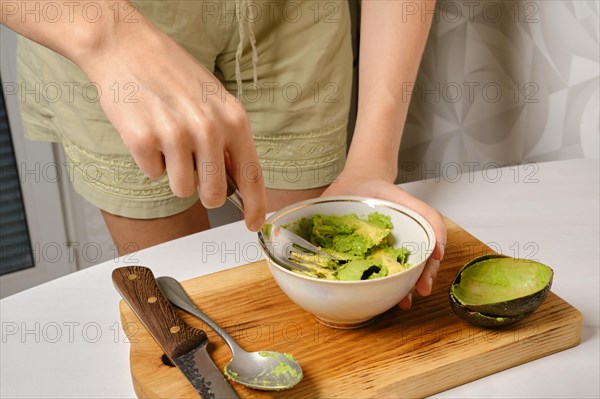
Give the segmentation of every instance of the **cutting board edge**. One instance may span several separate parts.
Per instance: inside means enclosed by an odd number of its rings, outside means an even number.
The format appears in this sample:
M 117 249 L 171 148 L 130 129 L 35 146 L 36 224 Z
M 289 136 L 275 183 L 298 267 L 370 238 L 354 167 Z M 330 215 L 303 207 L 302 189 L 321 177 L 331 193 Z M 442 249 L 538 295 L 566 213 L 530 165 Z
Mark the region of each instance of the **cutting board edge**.
M 437 385 L 424 387 L 418 384 L 411 386 L 410 380 L 401 380 L 392 385 L 386 386 L 382 392 L 376 392 L 364 391 L 368 396 L 359 395 L 355 398 L 369 398 L 373 395 L 384 395 L 396 392 L 400 393 L 404 396 L 415 397 L 429 396 L 494 374 L 501 371 L 551 355 L 576 346 L 580 343 L 583 326 L 583 314 L 577 309 L 556 295 L 558 299 L 569 305 L 569 318 L 564 320 L 557 328 L 545 331 L 535 336 L 536 340 L 544 341 L 553 349 L 535 351 L 526 357 L 512 362 L 504 359 L 510 359 L 510 352 L 518 351 L 522 357 L 522 348 L 518 342 L 483 353 L 469 359 L 470 363 L 476 363 L 468 370 L 460 374 L 452 373 L 462 365 L 458 361 L 444 365 L 438 369 L 430 370 L 422 375 L 422 379 L 432 381 L 448 381 Z M 150 389 L 145 389 L 143 383 L 137 380 L 136 373 L 133 367 L 131 373 L 133 386 L 138 398 L 162 398 L 161 394 Z M 129 306 L 122 299 L 119 305 L 121 313 L 121 320 L 124 326 L 132 323 L 141 324 Z M 130 349 L 130 362 L 136 354 L 132 345 Z M 131 331 L 125 331 L 126 335 L 131 338 Z M 447 376 L 454 376 L 454 380 L 448 380 Z M 553 347 L 554 342 L 560 345 Z M 185 281 L 191 283 L 193 279 Z
M 482 353 L 475 357 L 469 359 L 470 362 L 481 363 L 473 366 L 474 374 L 465 373 L 466 378 L 456 378 L 452 380 L 447 379 L 448 370 L 457 369 L 457 362 L 447 364 L 437 369 L 422 374 L 423 380 L 442 381 L 447 380 L 447 383 L 433 387 L 429 386 L 425 389 L 419 389 L 420 385 L 413 387 L 407 386 L 406 381 L 398 381 L 394 386 L 399 385 L 398 391 L 388 385 L 383 392 L 376 392 L 380 395 L 388 395 L 395 392 L 401 393 L 405 397 L 427 397 L 497 373 L 572 348 L 580 344 L 583 327 L 583 315 L 579 310 L 571 306 L 571 314 L 577 320 L 564 323 L 557 328 L 535 336 L 536 340 L 552 339 L 544 343 L 555 342 L 562 344 L 548 351 L 542 350 L 535 352 L 528 356 L 517 361 L 501 361 L 508 358 L 506 350 L 522 352 L 521 345 L 517 342 L 488 352 Z M 563 331 L 567 334 L 556 336 L 556 331 Z M 565 335 L 569 337 L 568 341 L 563 340 Z M 494 366 L 486 366 L 490 364 Z

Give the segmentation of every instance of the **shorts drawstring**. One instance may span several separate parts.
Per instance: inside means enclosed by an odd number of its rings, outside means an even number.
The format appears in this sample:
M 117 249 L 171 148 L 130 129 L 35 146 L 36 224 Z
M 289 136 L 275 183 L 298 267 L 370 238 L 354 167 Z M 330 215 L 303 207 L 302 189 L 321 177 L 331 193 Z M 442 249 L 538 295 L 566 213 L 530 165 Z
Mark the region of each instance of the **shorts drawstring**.
M 241 68 L 240 64 L 243 53 L 243 46 L 245 38 L 245 33 L 243 11 L 244 5 L 249 13 L 247 21 L 248 29 L 248 35 L 252 51 L 253 82 L 257 85 L 257 60 L 258 58 L 256 46 L 256 40 L 253 28 L 254 17 L 251 5 L 253 0 L 236 0 L 236 17 L 238 21 L 239 43 L 236 52 L 236 61 L 235 70 L 237 90 L 237 96 L 240 100 L 242 96 L 242 85 Z

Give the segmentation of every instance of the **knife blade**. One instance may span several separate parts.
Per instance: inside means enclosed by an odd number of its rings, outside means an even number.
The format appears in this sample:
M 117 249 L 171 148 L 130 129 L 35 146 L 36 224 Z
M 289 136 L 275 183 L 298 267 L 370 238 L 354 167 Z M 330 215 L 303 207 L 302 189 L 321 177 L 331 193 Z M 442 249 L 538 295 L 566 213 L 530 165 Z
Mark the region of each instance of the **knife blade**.
M 164 352 L 183 374 L 203 399 L 219 399 L 240 398 L 211 359 L 206 349 L 208 338 L 205 331 L 191 327 L 184 323 L 175 309 L 163 295 L 151 270 L 143 266 L 129 266 L 115 269 L 112 274 L 112 278 L 114 286 Z

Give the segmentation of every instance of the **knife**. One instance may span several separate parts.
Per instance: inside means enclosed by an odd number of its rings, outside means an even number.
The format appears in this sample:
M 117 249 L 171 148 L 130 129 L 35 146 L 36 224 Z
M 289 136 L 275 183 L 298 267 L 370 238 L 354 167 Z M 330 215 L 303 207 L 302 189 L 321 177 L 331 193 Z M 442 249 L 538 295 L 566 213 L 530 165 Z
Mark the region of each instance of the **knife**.
M 130 266 L 115 269 L 112 274 L 112 279 L 115 287 L 145 327 L 169 358 L 185 376 L 203 399 L 240 398 L 211 359 L 206 349 L 208 338 L 204 331 L 189 326 L 183 322 L 175 309 L 162 294 L 153 274 L 149 268 L 142 266 Z

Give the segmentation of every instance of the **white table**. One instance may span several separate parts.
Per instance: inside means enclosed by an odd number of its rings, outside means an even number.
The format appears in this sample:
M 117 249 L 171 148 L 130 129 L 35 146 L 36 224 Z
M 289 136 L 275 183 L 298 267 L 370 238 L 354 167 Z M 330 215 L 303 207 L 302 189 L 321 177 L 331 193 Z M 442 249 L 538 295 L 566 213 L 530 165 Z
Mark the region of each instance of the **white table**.
M 442 393 L 437 397 L 600 397 L 599 342 L 599 164 L 597 160 L 575 160 L 499 169 L 407 184 L 403 187 L 434 206 L 485 243 L 508 255 L 534 258 L 552 266 L 556 272 L 552 290 L 584 313 L 584 327 L 581 344 L 574 348 L 501 372 Z M 129 374 L 129 348 L 119 324 L 118 302 L 120 298 L 111 282 L 111 272 L 117 266 L 134 263 L 150 266 L 156 275 L 169 275 L 182 280 L 241 265 L 258 259 L 254 235 L 246 231 L 241 221 L 144 250 L 133 256 L 101 264 L 1 300 L 0 311 L 2 330 L 0 377 L 0 397 L 5 398 L 25 397 L 48 398 L 135 398 Z

